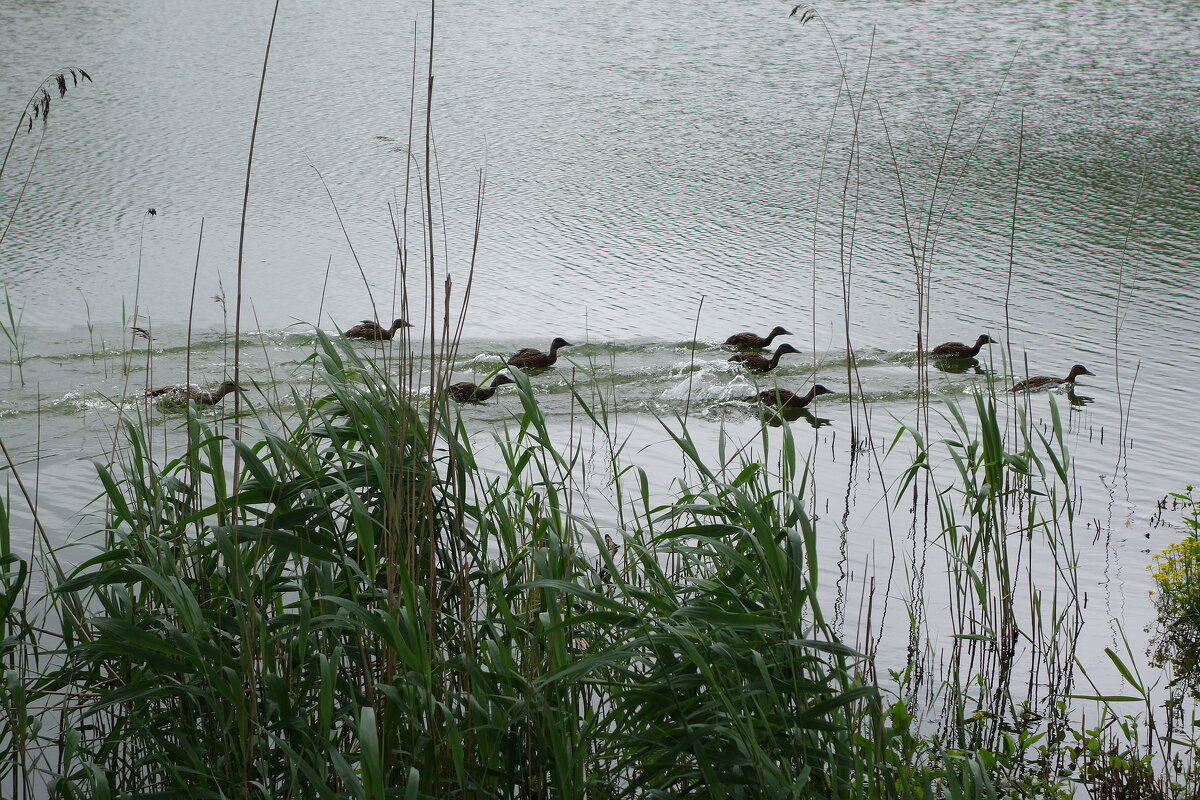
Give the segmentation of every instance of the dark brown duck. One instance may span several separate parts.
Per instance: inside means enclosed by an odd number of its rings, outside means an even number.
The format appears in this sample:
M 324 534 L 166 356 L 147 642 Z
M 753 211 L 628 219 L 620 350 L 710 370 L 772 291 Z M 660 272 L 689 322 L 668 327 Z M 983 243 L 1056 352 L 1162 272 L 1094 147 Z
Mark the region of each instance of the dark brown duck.
M 497 375 L 487 387 L 480 386 L 472 382 L 460 382 L 449 386 L 446 391 L 448 396 L 459 402 L 482 402 L 490 399 L 495 393 L 499 386 L 516 383 L 509 375 Z
M 984 333 L 978 337 L 973 347 L 960 342 L 949 342 L 938 345 L 930 352 L 931 356 L 937 358 L 975 358 L 985 344 L 999 344 Z
M 533 348 L 523 348 L 508 359 L 507 365 L 522 368 L 542 368 L 551 366 L 557 361 L 557 352 L 560 348 L 573 346 L 563 338 L 557 337 L 551 342 L 549 354 Z
M 1087 368 L 1080 364 L 1076 364 L 1071 369 L 1066 378 L 1059 378 L 1048 376 L 1035 376 L 1014 385 L 1009 391 L 1013 392 L 1023 391 L 1066 385 L 1074 385 L 1077 377 L 1084 375 L 1095 376 Z
M 789 331 L 779 326 L 775 326 L 765 338 L 750 332 L 739 333 L 729 337 L 723 344 L 741 349 L 763 349 L 769 347 L 773 340 L 779 335 L 790 335 Z
M 789 353 L 800 353 L 791 344 L 783 344 L 777 349 L 770 359 L 755 353 L 739 353 L 730 357 L 727 361 L 740 363 L 752 372 L 767 372 L 773 370 L 778 364 L 781 357 Z
M 231 380 L 223 381 L 215 390 L 206 391 L 195 385 L 168 385 L 145 390 L 145 397 L 156 400 L 160 407 L 166 408 L 171 407 L 185 408 L 190 401 L 202 405 L 212 406 L 221 401 L 224 396 L 241 388 Z
M 794 409 L 807 407 L 817 396 L 834 393 L 833 391 L 817 383 L 808 392 L 802 395 L 785 389 L 770 389 L 748 397 L 742 398 L 743 402 L 752 403 L 757 402 L 762 404 Z
M 409 323 L 399 318 L 394 320 L 390 328 L 385 328 L 375 321 L 369 320 L 362 320 L 360 324 L 356 325 L 344 332 L 343 336 L 347 338 L 380 341 L 391 340 L 400 328 L 414 327 Z

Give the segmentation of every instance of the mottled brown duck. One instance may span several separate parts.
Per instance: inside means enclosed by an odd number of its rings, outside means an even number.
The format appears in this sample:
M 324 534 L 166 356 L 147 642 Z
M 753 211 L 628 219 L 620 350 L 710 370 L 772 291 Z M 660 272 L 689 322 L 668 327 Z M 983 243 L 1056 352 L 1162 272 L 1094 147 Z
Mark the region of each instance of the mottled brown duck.
M 775 326 L 765 338 L 750 332 L 739 333 L 729 337 L 723 344 L 730 346 L 740 349 L 766 349 L 778 335 L 791 335 L 789 331 L 780 326 Z
M 522 368 L 543 368 L 552 366 L 557 361 L 557 351 L 563 347 L 574 346 L 561 337 L 557 337 L 551 343 L 548 354 L 534 348 L 523 348 L 508 359 L 507 365 Z
M 1074 386 L 1077 377 L 1084 375 L 1095 376 L 1086 367 L 1080 364 L 1075 364 L 1071 369 L 1066 378 L 1059 378 L 1048 376 L 1033 376 L 1026 380 L 1017 383 L 1009 390 L 1013 392 L 1023 391 L 1054 387 L 1063 385 Z
M 448 396 L 459 402 L 481 402 L 491 399 L 499 386 L 516 383 L 510 376 L 501 374 L 495 377 L 487 387 L 480 386 L 472 382 L 460 382 L 449 386 L 446 391 Z
M 356 325 L 344 332 L 343 336 L 346 338 L 379 341 L 391 340 L 399 329 L 413 326 L 403 319 L 397 318 L 393 322 L 390 328 L 385 328 L 375 321 L 369 320 L 362 320 L 360 324 Z
M 777 366 L 781 357 L 786 354 L 800 352 L 789 344 L 784 344 L 778 347 L 770 359 L 756 353 L 740 353 L 730 357 L 727 361 L 740 363 L 752 372 L 769 372 Z
M 978 337 L 973 347 L 960 342 L 949 342 L 938 345 L 929 353 L 933 358 L 956 358 L 967 359 L 976 357 L 985 344 L 999 344 L 985 333 Z
M 161 408 L 186 408 L 189 402 L 194 402 L 200 405 L 212 406 L 220 402 L 224 396 L 241 388 L 231 380 L 223 381 L 215 390 L 206 391 L 195 385 L 169 385 L 145 390 L 145 397 L 156 401 Z
M 776 406 L 782 408 L 800 409 L 806 407 L 818 396 L 833 393 L 833 391 L 817 383 L 808 392 L 802 395 L 785 389 L 770 389 L 742 399 L 743 402 L 752 403 L 758 402 L 764 405 Z

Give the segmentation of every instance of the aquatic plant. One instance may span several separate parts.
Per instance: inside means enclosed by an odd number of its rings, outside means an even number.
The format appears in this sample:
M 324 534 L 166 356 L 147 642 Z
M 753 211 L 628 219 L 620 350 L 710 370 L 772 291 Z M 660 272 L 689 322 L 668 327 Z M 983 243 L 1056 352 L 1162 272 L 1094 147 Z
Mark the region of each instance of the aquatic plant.
M 7 287 L 4 288 L 4 306 L 3 315 L 0 319 L 0 333 L 8 343 L 10 354 L 9 368 L 11 381 L 13 364 L 17 367 L 20 383 L 24 386 L 24 375 L 23 371 L 25 338 L 22 332 L 22 322 L 24 314 L 24 305 L 16 309 Z
M 346 343 L 318 334 L 319 391 L 313 404 L 298 403 L 285 432 L 269 424 L 284 412 L 256 408 L 259 430 L 238 442 L 192 414 L 181 431 L 189 444 L 158 465 L 137 418 L 122 426 L 125 445 L 113 464 L 98 466 L 106 517 L 88 542 L 96 553 L 53 584 L 39 638 L 55 658 L 32 657 L 30 637 L 14 644 L 29 669 L 4 695 L 27 734 L 1 742 L 23 773 L 11 794 L 29 796 L 38 770 L 54 775 L 54 791 L 64 797 L 161 791 L 260 796 L 380 796 L 386 786 L 406 786 L 406 796 L 664 796 L 669 795 L 839 797 L 989 796 L 1001 760 L 1017 771 L 1020 759 L 944 747 L 921 733 L 906 702 L 886 697 L 871 678 L 870 660 L 835 636 L 818 601 L 817 529 L 806 509 L 807 466 L 785 426 L 777 452 L 733 466 L 705 463 L 686 428 L 663 422 L 695 474 L 667 504 L 655 502 L 639 469 L 621 465 L 619 445 L 600 475 L 588 475 L 577 443 L 557 441 L 523 373 L 515 375 L 522 413 L 497 441 L 502 469 L 483 471 L 462 421 L 410 403 L 381 368 Z M 622 486 L 624 528 L 608 531 L 576 509 L 574 485 L 591 480 Z M 607 399 L 575 396 L 580 412 L 612 430 Z M 240 481 L 227 474 L 233 448 L 243 456 Z M 61 731 L 61 745 L 44 750 L 50 731 Z M 4 609 L 15 626 L 21 604 Z
M 1189 485 L 1185 492 L 1171 495 L 1186 510 L 1183 519 L 1186 536 L 1165 548 L 1154 557 L 1152 575 L 1156 588 L 1153 599 L 1157 614 L 1158 629 L 1149 653 L 1157 663 L 1171 666 L 1174 674 L 1174 681 L 1180 690 L 1200 699 L 1200 504 L 1193 495 L 1193 487 Z

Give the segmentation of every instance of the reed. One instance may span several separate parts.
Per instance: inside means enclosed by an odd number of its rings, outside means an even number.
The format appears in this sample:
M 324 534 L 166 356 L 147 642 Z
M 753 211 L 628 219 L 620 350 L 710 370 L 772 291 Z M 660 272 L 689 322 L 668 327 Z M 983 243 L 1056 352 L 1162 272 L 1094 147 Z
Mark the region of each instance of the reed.
M 46 77 L 30 97 L 20 115 L 3 157 L 0 161 L 0 180 L 2 180 L 17 140 L 23 130 L 27 133 L 32 133 L 34 121 L 41 121 L 40 132 L 30 164 L 20 191 L 9 212 L 3 228 L 0 232 L 0 245 L 4 241 L 20 206 L 29 183 L 29 178 L 36 164 L 48 123 L 48 119 L 55 92 L 60 99 L 64 98 L 68 90 L 67 78 L 70 77 L 71 87 L 77 87 L 80 79 L 92 82 L 90 75 L 80 67 L 71 67 L 59 70 Z
M 18 603 L 5 604 L 4 645 L 29 671 L 6 683 L 4 756 L 15 756 L 13 797 L 33 796 L 38 770 L 55 774 L 55 791 L 65 797 L 158 791 L 251 796 L 382 796 L 383 787 L 406 786 L 406 796 L 607 796 L 990 797 L 1004 786 L 1055 787 L 1031 753 L 1040 738 L 1074 731 L 1057 707 L 1072 689 L 1059 670 L 1070 666 L 1077 589 L 1071 584 L 1069 466 L 1059 427 L 1043 438 L 1031 429 L 1019 452 L 1006 449 L 992 398 L 977 396 L 973 416 L 947 405 L 955 438 L 919 447 L 909 477 L 931 472 L 944 525 L 939 541 L 952 594 L 955 652 L 937 690 L 938 710 L 873 679 L 873 661 L 837 636 L 822 608 L 817 525 L 807 511 L 808 464 L 786 425 L 773 451 L 707 464 L 686 426 L 665 419 L 662 426 L 696 475 L 662 503 L 637 468 L 624 463 L 611 393 L 573 391 L 574 407 L 610 444 L 606 461 L 593 470 L 583 441 L 548 421 L 526 376 L 516 373 L 520 413 L 496 441 L 488 470 L 458 415 L 430 416 L 352 344 L 317 333 L 317 398 L 288 410 L 252 406 L 240 443 L 194 410 L 185 418 L 186 445 L 162 463 L 151 452 L 143 421 L 127 421 L 119 461 L 97 468 L 107 511 L 91 542 L 96 554 L 50 585 L 44 608 L 55 619 L 33 634 Z M 1021 595 L 1035 547 L 1062 560 L 1062 584 L 1054 593 Z M 579 502 L 580 487 L 620 487 L 622 529 L 607 528 Z M 3 598 L 27 579 L 19 558 L 3 557 Z M 234 447 L 241 453 L 241 480 L 228 474 Z M 1038 658 L 1019 655 L 1018 640 L 1037 650 Z M 934 737 L 921 720 L 940 720 Z M 1027 696 L 1020 687 L 1054 686 Z M 88 609 L 82 622 L 65 612 Z
M 25 382 L 23 369 L 26 340 L 22 330 L 22 324 L 24 313 L 24 305 L 17 309 L 6 286 L 4 292 L 4 305 L 3 314 L 0 318 L 0 333 L 8 343 L 10 356 L 9 364 L 10 382 L 13 378 L 12 371 L 14 364 L 17 369 L 17 375 L 22 386 Z

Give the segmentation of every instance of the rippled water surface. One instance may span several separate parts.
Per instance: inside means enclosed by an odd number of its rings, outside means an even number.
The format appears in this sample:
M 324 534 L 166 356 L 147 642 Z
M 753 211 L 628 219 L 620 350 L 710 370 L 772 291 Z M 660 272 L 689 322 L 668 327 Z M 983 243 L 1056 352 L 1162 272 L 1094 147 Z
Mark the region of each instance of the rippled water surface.
M 754 388 L 716 345 L 731 333 L 785 325 L 802 353 L 773 373 L 780 385 L 803 390 L 814 379 L 835 389 L 804 421 L 831 543 L 841 518 L 849 534 L 826 566 L 832 584 L 888 541 L 888 510 L 875 475 L 850 463 L 851 388 L 868 403 L 873 437 L 885 446 L 917 404 L 915 251 L 930 261 L 929 340 L 972 340 L 983 331 L 1002 341 L 976 371 L 929 374 L 932 388 L 963 399 L 992 374 L 1059 374 L 1082 362 L 1094 373 L 1062 405 L 1080 491 L 1080 578 L 1102 623 L 1094 649 L 1125 619 L 1134 634 L 1149 618 L 1147 562 L 1177 532 L 1151 525 L 1158 499 L 1196 479 L 1200 192 L 1200 8 L 1190 3 L 859 2 L 822 6 L 824 25 L 786 16 L 791 6 L 768 2 L 620 3 L 459 3 L 439 5 L 434 62 L 435 271 L 461 296 L 472 255 L 477 186 L 485 187 L 459 374 L 483 378 L 509 352 L 563 335 L 577 345 L 555 371 L 534 381 L 565 436 L 574 432 L 568 384 L 615 394 L 630 453 L 665 492 L 681 467 L 658 420 L 687 412 L 691 432 L 708 446 L 722 427 L 749 442 L 762 424 L 732 401 Z M 0 5 L 7 54 L 0 65 L 0 106 L 15 123 L 28 96 L 53 69 L 81 66 L 96 80 L 54 100 L 47 134 L 20 133 L 0 185 L 3 218 L 21 201 L 0 247 L 0 279 L 21 321 L 22 361 L 0 340 L 0 432 L 24 469 L 38 468 L 42 514 L 70 536 L 79 510 L 97 491 L 89 461 L 108 451 L 121 398 L 186 374 L 188 317 L 193 318 L 192 378 L 214 384 L 229 372 L 241 201 L 269 3 L 97 4 L 73 1 Z M 284 4 L 273 44 L 253 165 L 245 243 L 243 329 L 253 331 L 242 368 L 270 392 L 304 370 L 316 326 L 336 331 L 364 317 L 392 318 L 399 306 L 395 232 L 425 160 L 407 158 L 414 52 L 424 60 L 429 16 L 423 4 Z M 495 403 L 464 412 L 482 433 L 508 420 L 518 404 L 503 393 Z M 408 276 L 408 317 L 429 326 L 423 269 Z M 133 309 L 154 337 L 123 362 Z M 409 213 L 410 258 L 424 264 L 422 233 Z M 1048 421 L 1048 395 L 1032 397 L 1033 418 Z M 891 481 L 904 468 L 904 452 L 884 472 Z M 859 369 L 848 377 L 847 334 Z

